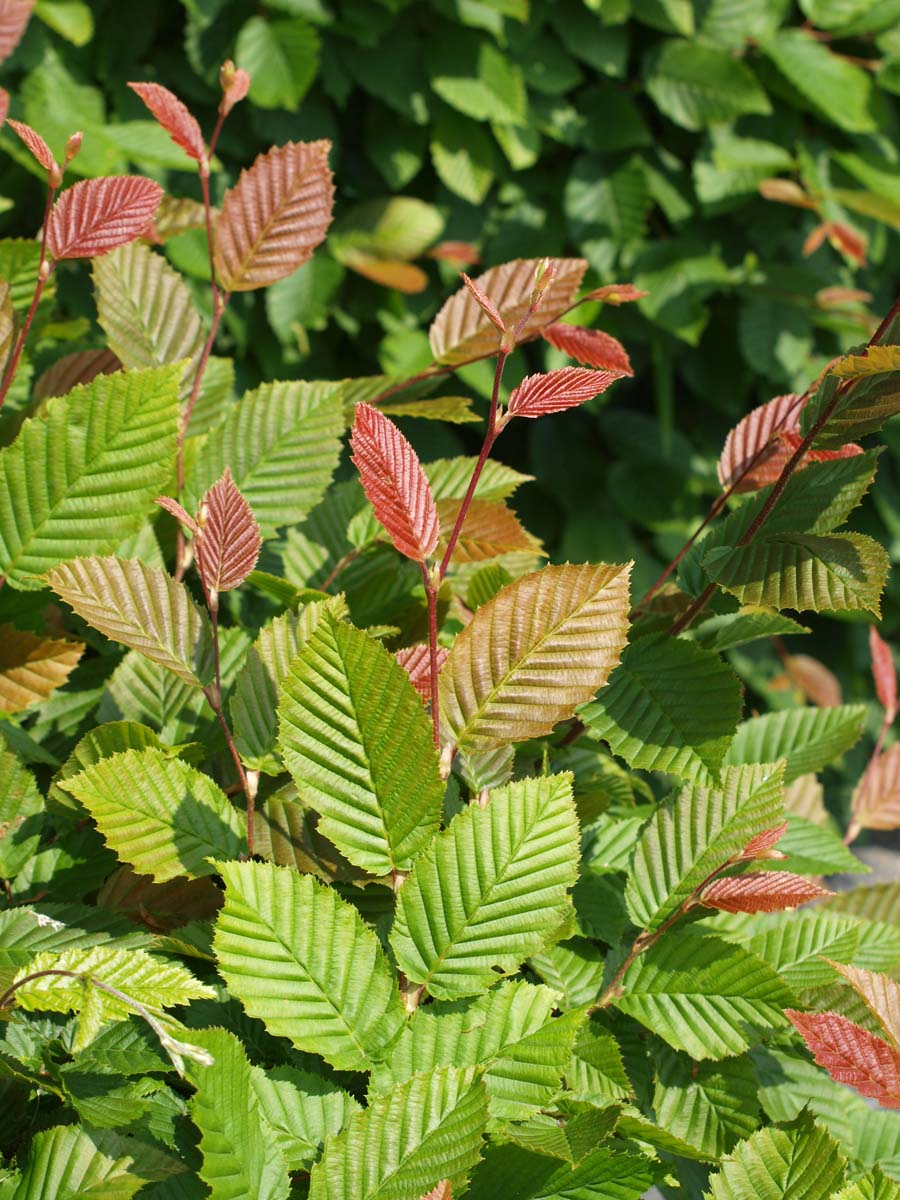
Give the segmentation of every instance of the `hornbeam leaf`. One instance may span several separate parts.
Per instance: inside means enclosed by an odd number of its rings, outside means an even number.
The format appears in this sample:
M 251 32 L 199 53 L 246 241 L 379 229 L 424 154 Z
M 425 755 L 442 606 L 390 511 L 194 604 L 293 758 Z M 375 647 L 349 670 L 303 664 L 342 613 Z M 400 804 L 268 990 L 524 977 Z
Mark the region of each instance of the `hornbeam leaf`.
M 41 815 L 44 803 L 33 775 L 12 752 L 0 747 L 0 878 L 11 880 L 25 867 L 37 848 L 43 825 Z
M 497 330 L 466 287 L 462 287 L 442 306 L 429 331 L 430 347 L 436 361 L 451 366 L 496 352 L 498 345 Z M 491 268 L 473 281 L 492 302 L 506 327 L 512 329 L 529 313 L 536 282 L 536 274 L 544 259 L 519 259 Z M 520 341 L 536 336 L 543 327 L 554 321 L 571 305 L 587 266 L 585 259 L 555 259 L 549 263 L 554 273 L 537 310 L 528 317 L 519 335 Z
M 589 329 L 565 323 L 554 323 L 542 330 L 542 336 L 557 349 L 585 365 L 621 373 L 630 376 L 634 374 L 627 351 L 617 339 L 602 331 Z
M 239 587 L 256 565 L 262 542 L 260 532 L 251 507 L 234 482 L 230 469 L 226 468 L 222 476 L 205 494 L 201 503 L 199 530 L 194 539 L 195 557 L 198 571 L 208 592 L 212 595 Z
M 57 166 L 52 153 L 43 138 L 33 129 L 25 123 L 10 119 L 6 122 L 21 139 L 38 163 L 48 172 L 53 171 Z
M 290 274 L 310 259 L 315 248 L 323 241 L 332 217 L 333 191 L 332 176 L 327 164 L 331 143 L 325 139 L 308 143 L 288 143 L 257 157 L 250 169 L 242 171 L 236 186 L 226 192 L 215 227 L 215 259 L 217 275 L 225 291 L 243 291 L 264 287 Z
M 33 388 L 33 396 L 36 401 L 65 395 L 79 385 L 86 385 L 100 374 L 111 374 L 122 370 L 123 364 L 116 354 L 106 348 L 99 350 L 80 351 L 63 356 L 39 376 Z M 2 338 L 0 338 L 0 361 L 3 357 Z
M 633 854 L 625 897 L 634 924 L 652 932 L 665 923 L 715 870 L 723 865 L 733 856 L 739 855 L 753 836 L 778 824 L 783 812 L 782 767 L 764 764 L 723 770 L 721 789 L 711 790 L 696 784 L 683 788 L 673 802 L 662 804 L 644 830 Z
M 790 618 L 767 610 L 747 608 L 737 612 L 713 616 L 692 627 L 686 634 L 706 649 L 721 652 L 739 647 L 753 641 L 786 634 L 801 634 L 810 632 L 809 628 L 802 625 Z
M 163 193 L 161 185 L 141 176 L 111 176 L 84 180 L 62 192 L 51 211 L 47 224 L 47 249 L 54 259 L 91 258 L 105 254 L 146 234 Z
M 10 56 L 21 38 L 28 23 L 34 4 L 34 0 L 5 0 L 0 7 L 0 62 Z
M 783 979 L 794 991 L 830 985 L 835 982 L 835 972 L 830 960 L 848 962 L 856 958 L 864 926 L 859 921 L 816 909 L 799 914 L 788 912 L 761 918 L 742 928 L 741 936 L 748 948 L 776 968 Z
M 528 376 L 512 392 L 509 399 L 507 411 L 510 416 L 533 418 L 562 411 L 579 405 L 603 392 L 625 373 L 618 370 L 599 370 L 583 367 L 566 367 L 550 372 Z
M 84 643 L 41 636 L 6 625 L 0 625 L 0 712 L 14 713 L 47 699 L 55 689 L 63 686 L 85 650 Z
M 492 600 L 482 606 L 456 639 L 439 677 L 441 713 L 445 736 L 466 751 L 490 750 L 503 743 L 545 735 L 606 683 L 622 652 L 627 634 L 629 566 L 587 565 L 549 566 L 503 587 Z
M 231 994 L 239 998 L 250 1015 L 260 1018 L 272 1034 L 289 1038 L 297 1048 L 319 1054 L 338 1069 L 367 1070 L 396 1038 L 404 1022 L 404 1011 L 395 980 L 375 933 L 365 925 L 355 908 L 312 877 L 269 863 L 218 863 L 226 885 L 225 904 L 218 917 L 214 943 L 220 971 Z
M 128 1200 L 148 1183 L 164 1179 L 173 1172 L 173 1160 L 160 1154 L 154 1145 L 139 1139 L 122 1136 L 112 1130 L 87 1129 L 70 1124 L 45 1129 L 35 1134 L 28 1147 L 18 1185 L 11 1194 L 22 1200 L 60 1200 L 64 1198 L 90 1198 L 103 1196 L 107 1200 Z M 0 5 L 0 21 L 4 11 Z
M 722 878 L 714 881 L 701 893 L 701 903 L 706 906 L 728 912 L 741 913 L 773 912 L 796 907 L 832 893 L 809 880 L 788 872 L 773 871 Z
M 832 1200 L 900 1200 L 900 1183 L 887 1177 L 878 1165 L 871 1170 L 855 1180 L 833 1196 Z
M 842 379 L 853 379 L 869 375 L 887 373 L 900 370 L 900 345 L 872 345 L 861 355 L 849 354 L 840 358 L 829 367 L 829 372 Z
M 838 1013 L 832 1012 L 806 1013 L 786 1008 L 786 1014 L 803 1038 L 818 1064 L 824 1067 L 836 1082 L 847 1084 L 862 1095 L 876 1100 L 885 1107 L 900 1108 L 900 1053 L 883 1040 Z
M 464 1069 L 442 1068 L 415 1076 L 374 1100 L 367 1109 L 353 1115 L 342 1134 L 326 1140 L 322 1159 L 312 1168 L 309 1200 L 408 1200 L 416 1200 L 444 1178 L 461 1187 L 480 1156 L 482 1138 L 487 1120 L 487 1097 L 480 1071 L 472 1066 Z
M 407 673 L 414 687 L 423 700 L 430 701 L 431 697 L 431 679 L 430 675 L 431 653 L 428 644 L 420 643 L 402 649 L 395 652 L 395 658 Z M 446 660 L 448 652 L 444 647 L 437 647 L 437 665 L 439 670 Z
M 141 750 L 129 750 L 106 757 L 75 775 L 60 781 L 60 786 L 79 800 L 94 818 L 101 834 L 120 859 L 160 883 L 181 876 L 196 878 L 215 873 L 208 858 L 236 858 L 247 850 L 245 821 L 214 781 L 180 759 L 168 757 L 163 751 L 152 747 Z
M 174 459 L 178 421 L 177 368 L 167 367 L 148 371 L 102 376 L 47 405 L 44 416 L 26 421 L 15 441 L 0 452 L 0 571 L 15 588 L 30 590 L 45 586 L 36 576 L 74 556 L 108 552 L 135 530 L 152 507 L 152 498 L 164 488 Z
M 746 1058 L 730 1058 L 718 1063 L 694 1063 L 685 1056 L 661 1048 L 653 1053 L 657 1069 L 652 1108 L 659 1125 L 698 1150 L 711 1160 L 717 1160 L 730 1150 L 737 1141 L 750 1135 L 759 1126 L 760 1114 L 757 1093 L 758 1085 L 751 1062 Z
M 715 652 L 704 650 L 688 641 L 653 634 L 628 645 L 622 657 L 622 663 L 606 689 L 580 712 L 582 719 L 634 768 L 667 771 L 684 779 L 711 782 L 719 772 L 740 717 L 742 687 L 732 670 Z
M 864 1002 L 895 1047 L 900 1052 L 900 985 L 888 975 L 874 972 L 852 965 L 845 965 L 834 963 L 834 968 L 848 981 Z
M 166 88 L 158 84 L 129 82 L 128 87 L 138 95 L 159 123 L 169 134 L 173 141 L 184 150 L 187 155 L 199 163 L 204 159 L 206 152 L 205 144 L 198 123 L 182 101 Z
M 338 1134 L 354 1112 L 360 1111 L 359 1103 L 330 1080 L 287 1066 L 265 1071 L 258 1067 L 251 1068 L 251 1084 L 262 1114 L 272 1132 L 290 1170 L 309 1170 L 320 1156 L 324 1139 Z
M 845 705 L 826 709 L 805 706 L 769 713 L 745 721 L 739 726 L 726 756 L 726 763 L 735 765 L 785 760 L 784 780 L 787 784 L 808 773 L 817 772 L 843 754 L 855 744 L 861 735 L 867 710 L 864 705 Z
M 504 502 L 473 499 L 470 503 L 451 561 L 455 563 L 468 563 L 481 562 L 514 551 L 544 554 L 541 543 L 521 525 L 516 515 Z M 462 500 L 446 498 L 437 502 L 441 548 L 444 549 L 454 526 L 462 504 Z
M 489 1200 L 508 1195 L 511 1181 L 515 1181 L 515 1200 L 637 1200 L 646 1195 L 653 1181 L 653 1166 L 651 1160 L 642 1154 L 622 1152 L 604 1145 L 592 1150 L 574 1167 L 568 1162 L 512 1144 L 489 1143 L 484 1158 L 473 1174 L 472 1182 L 464 1200 Z
M 853 803 L 853 822 L 860 828 L 891 830 L 900 828 L 900 743 L 895 743 L 874 760 L 864 774 L 854 794 Z
M 898 691 L 897 674 L 890 646 L 883 640 L 874 626 L 869 627 L 869 642 L 873 676 L 879 700 L 889 720 L 896 714 L 898 699 Z
M 430 721 L 405 671 L 390 653 L 362 631 L 322 613 L 315 630 L 294 659 L 281 685 L 280 744 L 285 763 L 297 784 L 302 800 L 322 814 L 319 829 L 352 863 L 378 876 L 411 869 L 414 859 L 439 829 L 444 789 L 440 776 Z
M 211 628 L 207 616 L 196 607 L 185 585 L 175 582 L 166 572 L 137 561 L 108 557 L 76 559 L 49 572 L 48 581 L 57 594 L 91 625 L 109 638 L 120 642 L 170 671 L 191 686 L 204 687 L 212 680 L 214 672 Z
M 868 375 L 855 382 L 844 390 L 837 391 L 838 379 L 833 375 L 827 376 L 819 391 L 804 411 L 801 430 L 806 433 L 826 403 L 834 403 L 833 410 L 815 440 L 815 448 L 838 448 L 850 441 L 855 441 L 882 428 L 886 421 L 900 411 L 900 372 L 893 370 L 884 373 Z
M 0 371 L 5 369 L 10 351 L 11 351 L 16 330 L 16 318 L 11 297 L 11 289 L 9 283 L 4 280 L 0 280 Z
M 438 459 L 423 465 L 436 500 L 451 499 L 462 500 L 466 493 L 477 459 L 461 456 L 450 459 Z M 534 476 L 524 475 L 493 459 L 488 459 L 477 483 L 474 498 L 486 500 L 506 500 L 523 484 L 533 480 Z
M 829 1200 L 843 1181 L 846 1163 L 830 1133 L 821 1125 L 815 1123 L 812 1114 L 806 1113 L 786 1128 L 765 1127 L 739 1144 L 710 1181 L 710 1187 L 703 1200 Z
M 662 939 L 635 960 L 622 979 L 622 995 L 614 1002 L 622 1011 L 635 1018 L 677 1050 L 683 1050 L 697 1060 L 725 1058 L 748 1050 L 754 1032 L 784 1025 L 783 1009 L 792 1002 L 792 995 L 769 964 L 745 950 L 715 937 L 686 934 Z
M 509 974 L 547 941 L 565 917 L 566 893 L 577 877 L 578 831 L 570 775 L 526 779 L 490 792 L 486 808 L 473 805 L 459 813 L 416 860 L 412 873 L 400 891 L 390 940 L 402 972 L 440 1000 L 484 992 L 496 979 L 498 972 Z

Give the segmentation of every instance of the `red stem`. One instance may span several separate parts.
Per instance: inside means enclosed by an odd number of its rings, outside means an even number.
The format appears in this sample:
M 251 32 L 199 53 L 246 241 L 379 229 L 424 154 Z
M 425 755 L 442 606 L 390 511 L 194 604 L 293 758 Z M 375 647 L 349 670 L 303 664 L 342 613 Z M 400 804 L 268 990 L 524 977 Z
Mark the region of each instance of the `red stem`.
M 436 750 L 440 751 L 440 723 L 438 703 L 438 665 L 437 656 L 438 652 L 437 633 L 437 587 L 433 584 L 429 570 L 423 561 L 420 566 L 428 604 L 429 628 L 429 650 L 431 709 L 434 745 Z
M 45 285 L 55 267 L 47 261 L 46 251 L 49 217 L 57 187 L 48 181 L 48 189 L 43 218 L 39 268 L 33 297 L 25 320 L 6 367 L 0 387 L 0 409 L 2 407 L 12 382 Z

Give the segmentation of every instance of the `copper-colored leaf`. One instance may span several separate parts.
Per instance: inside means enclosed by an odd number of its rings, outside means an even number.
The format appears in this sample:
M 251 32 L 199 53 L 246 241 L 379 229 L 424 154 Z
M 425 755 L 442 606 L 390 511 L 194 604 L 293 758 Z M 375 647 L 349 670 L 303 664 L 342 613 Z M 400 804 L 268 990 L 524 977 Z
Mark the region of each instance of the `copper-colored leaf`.
M 896 716 L 898 695 L 896 670 L 891 650 L 887 643 L 883 640 L 874 626 L 869 627 L 869 643 L 873 677 L 878 698 L 885 711 L 887 722 L 891 723 Z
M 890 976 L 847 964 L 830 963 L 852 986 L 878 1021 L 885 1033 L 897 1050 L 900 1050 L 900 985 Z
M 481 261 L 478 249 L 470 243 L 461 241 L 442 241 L 427 251 L 427 257 L 460 265 L 474 265 Z
M 220 479 L 208 489 L 201 503 L 199 521 L 200 529 L 194 543 L 197 568 L 209 592 L 214 594 L 234 589 L 243 582 L 256 565 L 262 542 L 259 528 L 250 505 L 233 480 L 230 469 L 226 468 Z
M 7 713 L 18 712 L 44 700 L 57 688 L 64 684 L 82 656 L 85 648 L 83 643 L 41 636 L 6 625 L 0 625 L 0 711 Z
M 178 877 L 159 884 L 151 876 L 136 873 L 131 866 L 126 865 L 119 868 L 106 880 L 97 897 L 97 903 L 103 909 L 124 913 L 155 932 L 164 932 L 193 921 L 209 921 L 214 919 L 225 897 L 209 877 L 196 878 Z
M 163 192 L 159 184 L 142 176 L 111 176 L 84 180 L 63 192 L 55 203 L 48 220 L 47 241 L 49 252 L 56 259 L 97 257 L 135 240 L 147 230 Z
M 448 1178 L 438 1183 L 438 1184 L 421 1198 L 421 1200 L 453 1200 L 451 1182 Z
M 74 352 L 59 359 L 38 378 L 33 393 L 36 400 L 65 395 L 76 386 L 88 383 L 99 375 L 110 374 L 122 369 L 122 364 L 116 355 L 108 349 L 100 349 Z M 0 360 L 2 360 L 2 350 L 0 350 Z
M 793 181 L 779 178 L 769 178 L 759 182 L 758 187 L 760 194 L 766 199 L 806 209 L 814 210 L 818 208 L 817 202 L 807 195 L 803 188 Z
M 514 513 L 504 502 L 473 499 L 470 504 L 451 561 L 457 563 L 481 562 L 515 550 L 543 554 L 541 543 L 525 530 Z M 441 543 L 445 545 L 455 525 L 462 503 L 461 499 L 445 498 L 437 501 Z
M 0 280 L 0 374 L 3 371 L 13 344 L 16 326 L 15 313 L 12 302 L 10 285 L 4 280 Z
M 569 356 L 586 365 L 620 372 L 630 377 L 634 374 L 627 351 L 617 339 L 602 331 L 564 323 L 554 323 L 543 330 L 542 335 L 553 346 Z
M 222 99 L 220 103 L 219 110 L 223 116 L 227 116 L 235 105 L 247 96 L 251 82 L 251 76 L 244 68 L 236 68 L 231 60 L 226 60 L 220 72 L 220 81 L 223 91 Z
M 787 675 L 790 681 L 811 703 L 821 707 L 834 707 L 842 704 L 842 689 L 837 677 L 822 663 L 811 655 L 789 655 L 785 663 Z
M 41 135 L 25 123 L 10 119 L 6 122 L 19 137 L 29 150 L 38 163 L 47 171 L 53 171 L 57 165 L 51 151 Z
M 734 913 L 774 912 L 796 907 L 823 896 L 833 894 L 812 881 L 789 872 L 771 871 L 723 878 L 715 880 L 705 888 L 701 896 L 701 903 L 708 907 Z
M 414 264 L 398 259 L 382 258 L 353 246 L 342 247 L 341 260 L 343 264 L 379 285 L 397 290 L 407 294 L 416 294 L 424 291 L 428 284 L 428 277 L 422 269 Z
M 361 403 L 356 406 L 354 427 L 351 437 L 352 460 L 359 470 L 363 487 L 377 518 L 385 528 L 399 552 L 416 561 L 424 561 L 434 550 L 439 536 L 439 524 L 434 498 L 415 451 L 396 425 L 371 405 Z
M 860 266 L 864 266 L 866 262 L 867 243 L 863 236 L 845 224 L 833 221 L 823 221 L 813 229 L 804 241 L 802 252 L 805 256 L 811 255 L 827 240 L 840 252 Z
M 185 104 L 168 89 L 158 84 L 129 82 L 128 86 L 138 95 L 159 123 L 166 131 L 175 143 L 183 149 L 189 157 L 199 162 L 205 157 L 205 143 L 198 123 Z
M 156 503 L 168 512 L 195 535 L 199 532 L 199 525 L 195 519 L 176 499 L 165 496 L 156 497 Z
M 874 298 L 872 293 L 861 289 L 838 286 L 831 286 L 819 290 L 815 297 L 816 303 L 823 308 L 833 308 L 847 304 L 862 303 L 868 303 Z
M 746 845 L 741 853 L 740 857 L 747 860 L 762 859 L 773 857 L 785 857 L 779 852 L 774 855 L 770 853 L 787 831 L 789 823 L 785 822 L 777 826 L 763 831 L 752 838 Z
M 506 327 L 494 303 L 478 284 L 466 274 L 462 273 L 464 285 L 482 310 L 501 335 L 506 332 Z
M 509 398 L 508 411 L 511 416 L 535 418 L 577 406 L 601 393 L 622 376 L 624 372 L 575 367 L 567 367 L 561 369 L 526 377 L 520 385 L 514 389 Z
M 785 1010 L 788 1018 L 800 1033 L 819 1065 L 824 1067 L 835 1081 L 850 1085 L 863 1095 L 874 1099 L 886 1107 L 900 1108 L 900 1055 L 885 1041 L 868 1032 L 845 1017 L 833 1012 L 813 1013 Z
M 23 34 L 31 14 L 34 4 L 34 0 L 0 0 L 0 63 L 12 54 Z
M 496 330 L 465 286 L 445 302 L 428 331 L 431 349 L 436 360 L 447 366 L 492 354 L 497 350 Z M 513 260 L 489 269 L 474 280 L 485 295 L 489 296 L 507 328 L 512 329 L 527 315 L 531 306 L 538 269 L 546 264 L 546 259 Z M 543 294 L 538 307 L 519 332 L 519 342 L 535 337 L 543 327 L 555 320 L 570 307 L 587 266 L 584 259 L 552 259 L 547 270 L 554 270 L 552 281 Z
M 417 644 L 397 651 L 395 657 L 399 663 L 407 672 L 413 685 L 424 700 L 430 701 L 431 697 L 430 662 L 430 652 L 428 644 Z M 448 653 L 447 649 L 438 646 L 437 653 L 437 665 L 439 670 L 446 660 Z
M 327 139 L 309 143 L 289 143 L 259 156 L 248 170 L 242 171 L 236 186 L 226 193 L 216 225 L 216 270 L 223 287 L 229 291 L 243 291 L 263 287 L 291 274 L 311 257 L 315 248 L 323 241 L 332 218 L 333 184 L 327 160 L 331 145 Z
M 631 283 L 626 284 L 617 284 L 605 285 L 591 291 L 582 298 L 586 301 L 597 301 L 615 306 L 639 300 L 650 294 L 636 287 Z
M 3 125 L 8 115 L 10 99 L 9 94 L 5 89 L 0 88 L 0 126 Z

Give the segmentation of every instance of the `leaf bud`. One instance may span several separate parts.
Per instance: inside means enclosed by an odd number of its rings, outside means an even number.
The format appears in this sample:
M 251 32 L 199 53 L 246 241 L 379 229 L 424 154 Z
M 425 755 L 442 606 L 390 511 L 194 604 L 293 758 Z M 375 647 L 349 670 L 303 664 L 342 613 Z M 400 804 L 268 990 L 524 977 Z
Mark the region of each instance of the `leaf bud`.
M 76 156 L 79 152 L 83 141 L 83 131 L 79 130 L 72 134 L 68 139 L 65 146 L 64 157 L 64 166 L 67 166 Z

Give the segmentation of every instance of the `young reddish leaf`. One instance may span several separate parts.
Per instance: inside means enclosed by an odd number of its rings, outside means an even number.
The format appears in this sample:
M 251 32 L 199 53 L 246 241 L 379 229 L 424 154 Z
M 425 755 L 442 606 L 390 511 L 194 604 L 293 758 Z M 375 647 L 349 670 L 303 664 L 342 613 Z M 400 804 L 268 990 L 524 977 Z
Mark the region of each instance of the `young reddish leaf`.
M 854 793 L 852 811 L 854 825 L 863 828 L 889 831 L 900 828 L 900 743 L 895 743 L 875 760 L 867 770 Z
M 233 480 L 230 469 L 226 468 L 220 479 L 208 489 L 201 502 L 199 521 L 200 529 L 194 544 L 197 567 L 207 589 L 213 595 L 239 587 L 256 565 L 262 542 L 259 528 L 250 505 Z
M 8 92 L 4 89 L 0 87 L 0 126 L 2 126 L 6 120 L 8 114 L 10 98 Z
M 428 644 L 418 644 L 396 651 L 395 657 L 400 665 L 406 670 L 414 687 L 426 702 L 431 700 L 430 662 L 430 653 Z M 448 650 L 442 647 L 438 647 L 437 656 L 438 670 L 443 665 L 448 655 Z
M 421 1200 L 453 1200 L 451 1182 L 450 1180 L 446 1179 L 437 1184 L 437 1185 L 421 1198 Z
M 833 894 L 810 880 L 789 872 L 771 871 L 717 879 L 706 887 L 701 896 L 701 903 L 708 907 L 734 913 L 774 912 L 796 907 L 823 896 Z
M 84 180 L 67 189 L 58 198 L 49 217 L 47 233 L 48 250 L 55 259 L 65 259 L 97 257 L 135 240 L 147 231 L 163 192 L 159 184 L 142 176 L 113 176 Z
M 900 1056 L 888 1043 L 865 1030 L 842 1015 L 833 1012 L 805 1013 L 788 1009 L 785 1014 L 801 1035 L 819 1065 L 824 1067 L 836 1082 L 849 1084 L 863 1095 L 874 1099 L 886 1107 L 900 1108 Z
M 223 94 L 219 107 L 219 111 L 222 116 L 227 116 L 235 105 L 246 97 L 251 83 L 251 78 L 248 72 L 241 68 L 236 68 L 232 60 L 226 60 L 221 69 L 219 79 Z
M 33 129 L 25 123 L 10 119 L 6 122 L 20 138 L 40 165 L 49 172 L 59 169 L 52 153 L 43 138 Z
M 343 264 L 379 285 L 397 290 L 407 294 L 416 294 L 424 291 L 428 284 L 428 278 L 424 271 L 414 264 L 403 260 L 382 258 L 355 247 L 349 246 L 341 250 L 341 260 Z
M 486 295 L 479 285 L 466 274 L 461 273 L 464 284 L 482 310 L 501 335 L 506 332 L 506 327 L 492 300 Z
M 509 552 L 521 551 L 544 555 L 542 544 L 522 526 L 514 512 L 502 501 L 473 499 L 468 506 L 465 519 L 451 561 L 458 563 L 482 562 Z M 449 497 L 436 501 L 440 528 L 440 548 L 444 549 L 459 516 L 462 500 Z
M 900 1050 L 900 985 L 890 976 L 847 964 L 841 964 L 827 960 L 852 986 L 878 1021 L 884 1032 L 897 1049 Z
M 432 491 L 414 449 L 393 422 L 368 404 L 360 403 L 356 405 L 354 426 L 351 438 L 352 460 L 359 470 L 363 487 L 377 518 L 385 528 L 398 551 L 413 560 L 424 561 L 434 551 L 439 535 L 438 515 Z
M 0 63 L 13 53 L 25 30 L 34 5 L 34 0 L 0 0 Z
M 434 259 L 460 265 L 474 265 L 481 261 L 478 249 L 470 243 L 461 241 L 442 241 L 427 251 L 427 256 Z
M 507 410 L 510 416 L 534 418 L 561 411 L 581 404 L 606 390 L 610 385 L 623 376 L 623 372 L 575 367 L 569 367 L 526 377 L 510 396 Z
M 869 644 L 873 675 L 878 698 L 885 712 L 888 723 L 892 723 L 896 715 L 898 695 L 896 670 L 891 650 L 887 643 L 883 640 L 874 626 L 869 627 Z
M 833 247 L 860 266 L 865 266 L 867 246 L 865 238 L 850 227 L 840 222 L 823 221 L 814 228 L 804 241 L 802 252 L 804 256 L 811 256 L 827 239 Z
M 173 498 L 165 496 L 159 496 L 154 502 L 167 511 L 178 521 L 191 531 L 194 536 L 200 532 L 200 528 L 194 517 L 189 514 L 178 501 Z
M 872 293 L 861 289 L 838 286 L 831 286 L 819 290 L 815 296 L 816 303 L 823 308 L 831 308 L 853 303 L 868 303 L 874 298 Z
M 65 395 L 79 384 L 87 384 L 100 375 L 109 374 L 122 370 L 122 363 L 112 351 L 107 349 L 79 351 L 60 358 L 39 377 L 33 389 L 33 398 L 38 400 Z
M 745 847 L 738 858 L 746 860 L 759 860 L 773 858 L 782 858 L 787 857 L 780 852 L 773 852 L 774 847 L 787 831 L 789 823 L 785 822 L 775 827 L 763 831 L 752 838 Z
M 199 124 L 183 102 L 167 88 L 155 83 L 128 82 L 128 86 L 138 95 L 159 123 L 177 145 L 181 147 L 189 157 L 199 162 L 205 157 L 206 150 Z
M 541 335 L 557 349 L 580 362 L 589 366 L 617 371 L 630 377 L 634 374 L 627 351 L 619 341 L 605 332 L 563 323 L 555 323 L 546 327 Z
M 810 655 L 789 655 L 785 663 L 787 681 L 802 692 L 808 701 L 820 707 L 835 707 L 842 704 L 842 690 L 838 678 L 822 663 Z
M 226 291 L 251 290 L 265 286 L 291 274 L 311 257 L 314 250 L 324 239 L 332 218 L 333 184 L 327 161 L 331 145 L 327 139 L 309 143 L 289 143 L 259 156 L 248 170 L 242 171 L 236 186 L 226 193 L 216 225 L 216 271 Z
M 583 301 L 597 301 L 615 306 L 639 300 L 647 296 L 648 292 L 637 288 L 632 284 L 619 284 L 605 285 L 593 290 L 583 297 Z

